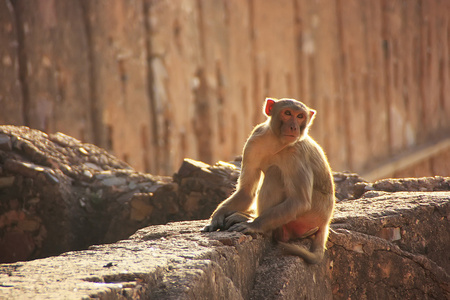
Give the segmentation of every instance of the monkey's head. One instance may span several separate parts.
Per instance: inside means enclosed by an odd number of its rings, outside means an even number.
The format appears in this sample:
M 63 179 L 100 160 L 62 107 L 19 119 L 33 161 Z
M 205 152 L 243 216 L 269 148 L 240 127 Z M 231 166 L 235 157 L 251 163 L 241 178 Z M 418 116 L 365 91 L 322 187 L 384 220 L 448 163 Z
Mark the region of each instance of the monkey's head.
M 315 116 L 316 110 L 311 109 L 301 102 L 296 100 L 283 98 L 284 99 L 266 98 L 266 102 L 264 108 L 264 112 L 269 118 L 270 128 L 281 141 L 284 144 L 292 144 L 304 138 L 308 134 L 308 130 Z

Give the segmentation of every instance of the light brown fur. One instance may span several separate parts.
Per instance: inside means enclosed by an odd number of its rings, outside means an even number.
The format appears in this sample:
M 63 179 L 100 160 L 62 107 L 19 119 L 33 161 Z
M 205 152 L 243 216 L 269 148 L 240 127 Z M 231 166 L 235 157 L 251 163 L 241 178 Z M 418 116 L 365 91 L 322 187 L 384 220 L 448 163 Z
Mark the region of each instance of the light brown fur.
M 264 123 L 257 125 L 244 146 L 241 175 L 235 192 L 220 204 L 211 216 L 211 224 L 205 227 L 204 231 L 226 230 L 247 233 L 258 232 L 262 233 L 271 232 L 275 240 L 279 242 L 287 253 L 298 255 L 310 263 L 317 263 L 322 260 L 328 235 L 330 223 L 334 207 L 334 185 L 331 171 L 323 149 L 307 134 L 316 112 L 297 100 L 289 99 L 274 100 L 266 98 L 265 112 L 268 118 Z M 301 238 L 315 234 L 310 251 L 301 247 L 287 243 L 290 239 Z M 252 219 L 249 215 L 252 203 L 256 200 L 256 218 Z

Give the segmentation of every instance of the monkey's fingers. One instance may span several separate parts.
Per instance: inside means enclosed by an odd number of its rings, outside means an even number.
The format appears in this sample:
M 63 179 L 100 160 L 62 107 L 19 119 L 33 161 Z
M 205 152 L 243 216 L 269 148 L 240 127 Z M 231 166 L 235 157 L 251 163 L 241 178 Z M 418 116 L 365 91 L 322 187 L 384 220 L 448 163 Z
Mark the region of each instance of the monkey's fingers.
M 201 229 L 201 232 L 210 232 L 211 230 L 210 231 L 211 225 L 206 225 L 205 227 Z
M 212 223 L 210 224 L 205 226 L 201 231 L 202 232 L 213 232 L 219 229 L 221 229 L 217 227 L 217 226 Z
M 244 234 L 254 232 L 248 227 L 248 223 L 244 222 L 242 223 L 237 223 L 230 227 L 227 231 L 234 231 L 244 233 Z
M 224 229 L 227 230 L 235 224 L 239 223 L 241 222 L 232 218 L 229 219 L 226 219 Z
M 217 216 L 213 217 L 210 224 L 206 226 L 202 229 L 202 232 L 212 232 L 217 230 L 224 229 L 224 222 L 225 218 L 222 216 Z

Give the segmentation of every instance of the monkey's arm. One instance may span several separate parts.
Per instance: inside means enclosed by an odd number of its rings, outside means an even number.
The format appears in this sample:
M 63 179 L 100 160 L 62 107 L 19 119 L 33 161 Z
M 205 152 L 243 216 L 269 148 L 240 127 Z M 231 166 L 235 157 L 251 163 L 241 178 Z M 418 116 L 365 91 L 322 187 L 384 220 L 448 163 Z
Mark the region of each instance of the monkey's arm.
M 244 212 L 248 211 L 252 203 L 255 193 L 258 180 L 259 182 L 260 175 L 260 171 L 251 171 L 252 174 L 244 173 L 251 178 L 257 183 L 253 185 L 255 186 L 255 188 L 250 184 L 245 184 L 239 183 L 237 189 L 230 197 L 220 204 L 217 208 L 213 213 L 211 217 L 211 223 L 205 227 L 202 231 L 206 232 L 210 232 L 215 231 L 219 229 L 227 229 L 225 222 L 226 217 L 231 215 L 236 212 Z M 229 222 L 227 226 L 230 226 Z
M 236 212 L 246 212 L 249 210 L 254 198 L 261 175 L 260 164 L 260 160 L 258 156 L 253 153 L 252 149 L 255 149 L 250 142 L 245 146 L 242 164 L 242 170 L 239 179 L 236 191 L 228 198 L 221 203 L 213 213 L 211 217 L 211 223 L 205 227 L 202 231 L 206 232 L 211 231 L 215 231 L 218 229 L 228 229 L 225 223 L 225 218 Z M 229 222 L 227 226 L 230 226 Z

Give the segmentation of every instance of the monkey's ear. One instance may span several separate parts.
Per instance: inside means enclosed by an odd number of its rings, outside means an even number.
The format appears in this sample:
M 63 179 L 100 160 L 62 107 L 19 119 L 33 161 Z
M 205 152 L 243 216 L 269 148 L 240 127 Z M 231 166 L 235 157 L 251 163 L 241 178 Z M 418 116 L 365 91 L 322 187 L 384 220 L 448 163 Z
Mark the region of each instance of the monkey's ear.
M 266 98 L 266 102 L 264 111 L 265 113 L 268 117 L 271 116 L 271 113 L 274 105 L 276 101 L 274 99 L 270 98 Z
M 312 109 L 310 109 L 309 111 L 310 117 L 309 121 L 310 125 L 311 123 L 314 119 L 316 114 L 316 111 Z

